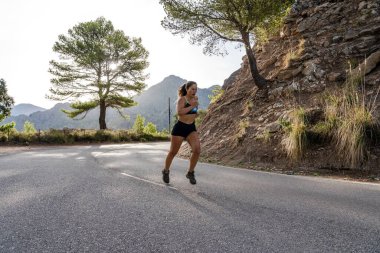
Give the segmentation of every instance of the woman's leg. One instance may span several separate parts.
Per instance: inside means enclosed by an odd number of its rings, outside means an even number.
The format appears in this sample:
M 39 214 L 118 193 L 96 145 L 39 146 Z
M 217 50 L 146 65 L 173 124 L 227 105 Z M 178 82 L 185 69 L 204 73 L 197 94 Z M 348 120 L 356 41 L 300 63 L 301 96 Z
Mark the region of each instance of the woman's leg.
M 171 144 L 170 149 L 165 161 L 165 166 L 164 170 L 169 170 L 172 162 L 175 156 L 178 152 L 184 139 L 184 137 L 178 136 L 173 136 L 172 134 L 171 139 Z
M 200 154 L 201 149 L 200 146 L 200 142 L 198 133 L 194 131 L 194 132 L 191 133 L 186 139 L 191 147 L 192 151 L 191 157 L 190 158 L 190 162 L 189 171 L 192 172 L 193 172 L 196 165 L 198 161 Z

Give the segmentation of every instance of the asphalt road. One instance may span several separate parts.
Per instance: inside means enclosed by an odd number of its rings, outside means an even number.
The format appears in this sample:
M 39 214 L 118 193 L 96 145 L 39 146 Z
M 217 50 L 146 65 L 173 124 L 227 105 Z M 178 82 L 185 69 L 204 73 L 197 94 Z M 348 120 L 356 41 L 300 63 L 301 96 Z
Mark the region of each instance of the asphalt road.
M 0 155 L 0 252 L 380 252 L 380 185 L 347 182 L 318 178 L 273 174 L 199 163 L 196 171 L 197 185 L 190 185 L 185 176 L 188 160 L 174 159 L 171 175 L 171 183 L 168 187 L 162 183 L 161 170 L 169 143 L 140 144 L 38 148 L 23 152 Z

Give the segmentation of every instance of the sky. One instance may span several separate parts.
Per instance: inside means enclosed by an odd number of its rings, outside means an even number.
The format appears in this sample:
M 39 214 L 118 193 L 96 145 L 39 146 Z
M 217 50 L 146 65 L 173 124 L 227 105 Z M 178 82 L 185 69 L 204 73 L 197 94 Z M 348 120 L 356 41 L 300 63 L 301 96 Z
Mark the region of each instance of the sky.
M 202 53 L 203 46 L 191 45 L 187 37 L 175 36 L 161 26 L 161 20 L 165 17 L 165 13 L 158 0 L 28 0 L 1 0 L 0 5 L 0 77 L 7 82 L 8 92 L 15 100 L 15 104 L 29 103 L 49 109 L 58 102 L 44 99 L 51 85 L 50 80 L 52 76 L 48 73 L 49 61 L 57 57 L 52 48 L 60 34 L 66 34 L 69 29 L 81 22 L 90 21 L 102 16 L 111 21 L 116 29 L 121 30 L 128 36 L 142 38 L 142 44 L 149 52 L 149 66 L 145 72 L 150 75 L 146 82 L 148 87 L 157 84 L 169 75 L 175 75 L 187 80 L 195 80 L 200 88 L 206 88 L 216 84 L 222 85 L 224 80 L 233 72 L 240 67 L 244 53 L 242 49 L 236 49 L 236 45 L 231 44 L 228 48 L 229 55 L 223 56 L 207 56 Z

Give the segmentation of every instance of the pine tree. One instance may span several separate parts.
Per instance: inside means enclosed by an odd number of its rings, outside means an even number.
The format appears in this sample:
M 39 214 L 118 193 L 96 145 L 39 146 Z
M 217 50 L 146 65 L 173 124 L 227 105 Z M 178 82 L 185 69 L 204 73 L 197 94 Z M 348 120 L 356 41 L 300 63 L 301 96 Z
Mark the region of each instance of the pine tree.
M 51 80 L 52 85 L 48 98 L 60 101 L 68 99 L 76 99 L 77 101 L 70 106 L 75 110 L 69 111 L 64 111 L 69 117 L 74 118 L 80 115 L 86 116 L 89 110 L 93 109 L 99 106 L 100 111 L 99 120 L 100 129 L 106 129 L 106 108 L 116 108 L 123 117 L 121 109 L 136 105 L 136 103 L 132 100 L 132 96 L 142 91 L 145 87 L 144 82 L 147 76 L 142 72 L 147 68 L 148 64 L 147 60 L 148 52 L 142 45 L 140 38 L 131 38 L 125 35 L 123 31 L 119 30 L 115 30 L 111 22 L 102 17 L 93 21 L 81 23 L 68 30 L 68 35 L 60 35 L 53 48 L 54 52 L 59 53 L 59 61 L 54 60 L 50 61 L 50 67 L 49 72 L 54 76 Z
M 227 42 L 237 42 L 243 44 L 248 58 L 251 73 L 256 85 L 260 88 L 266 87 L 266 79 L 260 75 L 253 49 L 254 35 L 255 29 L 266 26 L 266 24 L 278 20 L 278 16 L 283 16 L 286 11 L 292 4 L 295 0 L 201 0 L 197 1 L 189 0 L 160 0 L 160 4 L 162 4 L 167 15 L 162 22 L 162 26 L 170 31 L 174 34 L 186 34 L 190 35 L 190 43 L 199 45 L 204 44 L 204 54 L 225 54 L 221 47 Z

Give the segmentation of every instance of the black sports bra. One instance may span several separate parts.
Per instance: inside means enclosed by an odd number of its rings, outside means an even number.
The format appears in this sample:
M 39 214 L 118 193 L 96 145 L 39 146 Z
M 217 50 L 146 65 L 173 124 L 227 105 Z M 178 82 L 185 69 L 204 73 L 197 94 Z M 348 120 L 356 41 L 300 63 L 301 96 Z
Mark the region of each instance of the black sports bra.
M 193 109 L 186 113 L 187 114 L 197 114 L 198 107 L 194 107 Z M 185 99 L 186 101 L 185 106 L 186 107 L 184 108 L 189 107 L 192 105 Z

